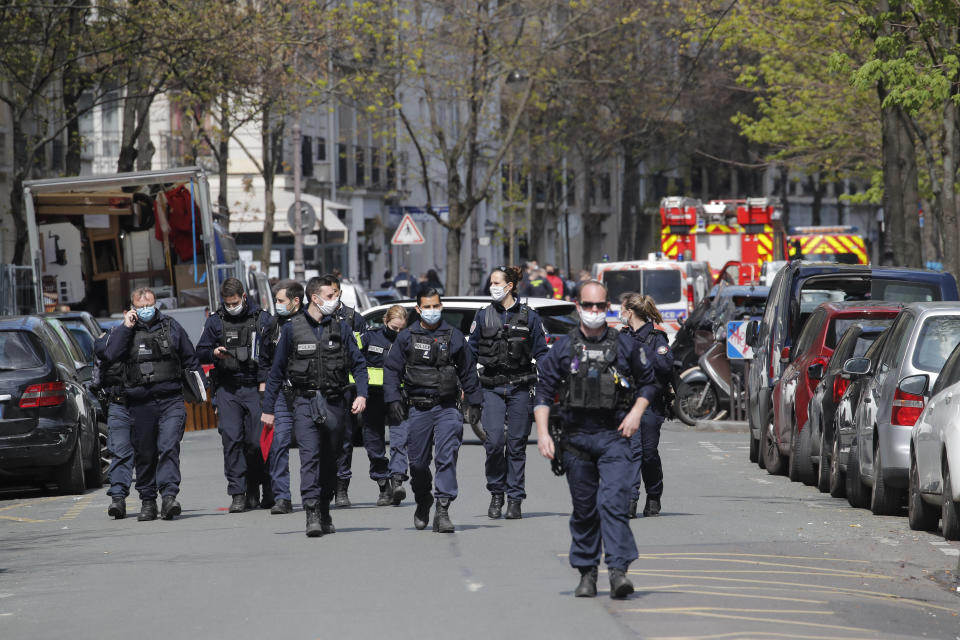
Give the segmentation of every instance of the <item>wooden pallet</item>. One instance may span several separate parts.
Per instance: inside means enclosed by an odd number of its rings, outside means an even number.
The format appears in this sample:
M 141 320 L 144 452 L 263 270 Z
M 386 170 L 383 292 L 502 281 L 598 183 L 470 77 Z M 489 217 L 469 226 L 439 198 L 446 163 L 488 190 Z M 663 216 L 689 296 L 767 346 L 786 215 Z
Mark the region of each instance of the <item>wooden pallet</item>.
M 207 402 L 202 404 L 190 403 L 185 403 L 186 409 L 185 431 L 197 431 L 217 428 L 217 415 L 210 401 L 209 399 Z

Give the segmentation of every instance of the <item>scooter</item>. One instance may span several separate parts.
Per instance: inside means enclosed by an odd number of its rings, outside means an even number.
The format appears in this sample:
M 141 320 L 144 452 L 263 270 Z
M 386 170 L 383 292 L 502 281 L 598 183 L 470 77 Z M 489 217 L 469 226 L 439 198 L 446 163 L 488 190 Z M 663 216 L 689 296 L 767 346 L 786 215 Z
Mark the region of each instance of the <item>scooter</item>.
M 698 365 L 680 371 L 682 364 L 675 361 L 675 378 L 674 385 L 676 392 L 674 411 L 678 418 L 692 427 L 699 421 L 723 419 L 728 414 L 733 376 L 733 365 L 726 355 L 726 342 L 725 327 L 718 326 L 715 331 L 713 342 L 698 359 Z

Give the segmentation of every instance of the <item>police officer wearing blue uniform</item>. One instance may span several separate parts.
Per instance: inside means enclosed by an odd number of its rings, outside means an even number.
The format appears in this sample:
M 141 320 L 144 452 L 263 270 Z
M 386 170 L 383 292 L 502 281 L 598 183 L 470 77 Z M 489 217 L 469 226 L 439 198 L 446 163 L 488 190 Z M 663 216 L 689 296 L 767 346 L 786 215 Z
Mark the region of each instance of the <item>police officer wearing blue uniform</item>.
M 541 320 L 538 313 L 515 297 L 523 274 L 519 267 L 497 267 L 491 274 L 489 291 L 494 303 L 479 310 L 472 325 L 469 346 L 481 368 L 479 379 L 483 389 L 482 428 L 481 438 L 486 452 L 487 489 L 491 495 L 487 516 L 493 520 L 501 517 L 505 493 L 507 500 L 506 520 L 522 518 L 521 503 L 525 498 L 525 477 L 526 445 L 531 429 L 530 411 L 531 403 L 530 391 L 536 383 L 536 368 L 533 360 L 543 357 L 548 351 Z
M 109 486 L 107 493 L 111 498 L 111 503 L 108 508 L 108 515 L 116 519 L 123 519 L 126 515 L 126 501 L 132 481 L 134 462 L 133 425 L 124 391 L 125 377 L 125 366 L 123 361 L 118 361 L 107 366 L 103 361 L 109 341 L 116 338 L 116 328 L 100 336 L 95 342 L 94 350 L 98 360 L 99 384 L 102 394 L 106 398 L 107 406 L 108 447 L 111 457 L 107 473 Z M 154 486 L 153 495 L 157 494 Z
M 268 465 L 275 503 L 271 509 L 271 514 L 278 515 L 293 513 L 290 484 L 289 455 L 293 430 L 293 417 L 287 405 L 284 393 L 279 393 L 276 398 L 275 411 L 274 433 L 268 460 Z M 304 296 L 303 285 L 293 280 L 285 280 L 277 283 L 274 287 L 275 312 L 277 316 L 273 335 L 263 343 L 260 352 L 260 366 L 262 371 L 269 372 L 271 368 L 276 346 L 283 328 L 291 319 L 301 312 L 301 307 Z
M 653 366 L 657 392 L 648 410 L 644 412 L 639 432 L 631 439 L 634 461 L 637 466 L 633 484 L 629 515 L 633 519 L 637 514 L 640 487 L 645 485 L 646 499 L 643 514 L 646 518 L 659 515 L 661 508 L 660 502 L 663 489 L 663 471 L 658 449 L 661 427 L 667 414 L 668 404 L 667 394 L 673 373 L 673 357 L 666 334 L 663 330 L 656 328 L 655 323 L 662 323 L 662 318 L 652 297 L 634 293 L 626 295 L 621 303 L 620 320 L 625 326 L 623 331 L 635 339 L 643 350 L 646 358 Z
M 557 340 L 548 354 L 538 361 L 535 415 L 539 450 L 544 457 L 559 462 L 565 470 L 572 499 L 570 564 L 579 570 L 582 578 L 575 591 L 576 597 L 594 597 L 602 550 L 609 573 L 611 597 L 622 598 L 633 592 L 633 586 L 626 574 L 630 563 L 638 557 L 635 540 L 629 525 L 628 510 L 634 466 L 629 441 L 638 429 L 643 415 L 655 392 L 652 369 L 634 340 L 607 327 L 606 314 L 609 304 L 606 286 L 593 280 L 581 287 L 577 304 L 580 320 L 578 328 Z M 550 426 L 550 407 L 557 392 L 561 395 L 560 420 L 563 435 L 556 445 Z
M 261 345 L 269 340 L 274 328 L 274 319 L 268 311 L 259 309 L 245 294 L 242 283 L 237 278 L 226 278 L 220 288 L 222 303 L 218 311 L 208 317 L 195 351 L 201 364 L 214 364 L 212 382 L 215 387 L 215 398 L 218 416 L 218 427 L 223 445 L 224 467 L 228 493 L 232 498 L 229 513 L 239 513 L 262 506 L 268 508 L 274 506 L 273 494 L 260 450 L 261 422 L 260 387 L 266 380 L 267 370 L 259 367 Z M 264 487 L 262 503 L 260 497 L 260 485 Z
M 329 276 L 310 278 L 305 293 L 310 305 L 305 312 L 294 314 L 282 329 L 267 382 L 263 403 L 265 410 L 261 420 L 268 425 L 275 424 L 275 414 L 265 412 L 275 406 L 285 380 L 290 386 L 290 394 L 285 397 L 293 414 L 294 432 L 299 445 L 301 462 L 301 495 L 306 518 L 306 536 L 315 537 L 336 532 L 330 513 L 330 503 L 335 494 L 337 474 L 337 457 L 341 449 L 342 425 L 353 414 L 359 414 L 365 409 L 368 383 L 365 359 L 358 349 L 351 327 L 335 314 L 338 301 L 336 279 Z M 356 398 L 351 401 L 348 392 L 350 371 L 356 382 Z
M 150 288 L 138 288 L 130 295 L 133 308 L 124 314 L 123 323 L 115 328 L 103 351 L 103 361 L 108 367 L 118 362 L 124 363 L 124 396 L 134 428 L 134 460 L 137 476 L 136 486 L 142 502 L 138 521 L 155 520 L 158 514 L 156 498 L 158 493 L 162 498 L 160 516 L 168 521 L 181 513 L 181 507 L 176 499 L 181 481 L 179 453 L 186 417 L 182 381 L 184 370 L 195 371 L 205 384 L 205 378 L 189 338 L 178 322 L 156 310 L 156 296 Z
M 451 533 L 456 529 L 449 517 L 449 506 L 458 494 L 456 471 L 457 456 L 462 442 L 464 416 L 456 406 L 462 390 L 466 404 L 466 418 L 473 426 L 479 422 L 482 398 L 475 363 L 462 333 L 442 320 L 442 304 L 439 292 L 433 288 L 418 292 L 416 307 L 421 319 L 399 334 L 384 363 L 384 397 L 391 421 L 406 421 L 411 484 L 416 504 L 413 523 L 418 530 L 426 529 L 429 521 L 431 503 L 436 500 L 433 528 L 434 532 Z M 436 475 L 431 498 L 430 457 L 435 457 Z
M 386 430 L 388 419 L 383 393 L 383 370 L 384 362 L 398 334 L 406 325 L 406 311 L 401 305 L 392 305 L 383 317 L 384 326 L 366 331 L 361 337 L 361 350 L 368 364 L 369 392 L 367 406 L 362 416 L 363 424 L 363 440 L 370 463 L 370 478 L 377 482 L 380 490 L 376 506 L 399 505 L 407 495 L 402 483 L 406 478 L 405 433 L 401 436 L 397 424 L 389 424 L 391 447 L 394 452 L 389 463 L 386 454 Z

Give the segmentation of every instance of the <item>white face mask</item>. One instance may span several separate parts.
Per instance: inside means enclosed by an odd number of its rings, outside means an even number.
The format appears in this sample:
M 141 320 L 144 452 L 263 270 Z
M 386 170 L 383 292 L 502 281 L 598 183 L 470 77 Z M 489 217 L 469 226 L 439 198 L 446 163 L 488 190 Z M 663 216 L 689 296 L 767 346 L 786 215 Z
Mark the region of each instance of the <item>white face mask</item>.
M 495 302 L 499 302 L 503 300 L 506 296 L 508 292 L 505 286 L 491 285 L 489 291 L 492 298 Z
M 622 311 L 619 315 L 619 320 L 622 324 L 626 325 L 630 325 L 629 319 L 630 321 L 629 315 L 625 315 Z
M 592 311 L 580 310 L 580 317 L 582 322 L 587 328 L 594 329 L 602 327 L 606 322 L 606 313 L 603 311 Z
M 228 314 L 232 316 L 239 315 L 243 309 L 244 304 L 241 299 L 241 302 L 234 307 L 230 307 L 225 305 L 225 309 Z
M 332 300 L 326 300 L 321 304 L 317 304 L 317 306 L 322 315 L 326 316 L 333 314 L 336 310 L 339 304 L 339 299 L 334 299 Z

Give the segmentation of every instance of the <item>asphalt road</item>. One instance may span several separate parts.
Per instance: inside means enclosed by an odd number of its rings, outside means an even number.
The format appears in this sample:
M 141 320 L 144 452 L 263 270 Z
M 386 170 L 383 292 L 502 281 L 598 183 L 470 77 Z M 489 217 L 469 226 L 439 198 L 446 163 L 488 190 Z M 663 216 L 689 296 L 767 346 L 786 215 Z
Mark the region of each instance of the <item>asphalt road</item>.
M 411 501 L 400 507 L 375 507 L 376 484 L 356 476 L 350 490 L 355 507 L 333 511 L 336 535 L 306 539 L 302 512 L 276 517 L 265 511 L 228 515 L 219 439 L 215 432 L 189 432 L 183 442 L 183 517 L 173 522 L 112 521 L 106 517 L 107 498 L 101 490 L 74 497 L 5 492 L 0 500 L 0 638 L 390 638 L 738 638 L 960 638 L 960 596 L 947 570 L 956 572 L 960 543 L 945 544 L 938 535 L 911 532 L 904 517 L 876 517 L 780 477 L 772 477 L 747 462 L 746 434 L 690 431 L 678 424 L 666 426 L 661 445 L 667 476 L 663 516 L 632 522 L 641 556 L 629 570 L 638 592 L 623 602 L 608 598 L 606 572 L 600 574 L 601 597 L 591 600 L 571 597 L 579 576 L 567 564 L 569 496 L 564 480 L 555 478 L 531 445 L 523 521 L 487 520 L 482 448 L 468 445 L 461 450 L 459 472 L 461 495 L 450 510 L 458 532 L 447 536 L 413 529 Z M 357 450 L 353 469 L 366 471 L 366 454 Z

